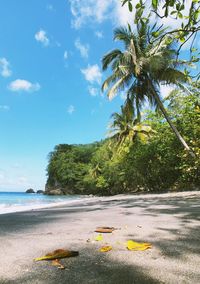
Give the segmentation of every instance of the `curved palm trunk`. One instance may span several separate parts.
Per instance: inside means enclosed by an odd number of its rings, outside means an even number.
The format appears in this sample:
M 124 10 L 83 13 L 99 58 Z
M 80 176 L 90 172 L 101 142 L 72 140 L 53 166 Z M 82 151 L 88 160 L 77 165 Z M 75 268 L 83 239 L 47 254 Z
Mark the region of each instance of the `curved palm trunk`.
M 152 91 L 158 105 L 162 113 L 169 124 L 171 128 L 175 134 L 178 139 L 186 150 L 188 151 L 190 155 L 194 158 L 196 157 L 194 153 L 190 148 L 186 142 L 170 119 L 164 106 L 159 96 L 152 85 L 152 84 L 153 83 L 149 82 L 151 86 Z

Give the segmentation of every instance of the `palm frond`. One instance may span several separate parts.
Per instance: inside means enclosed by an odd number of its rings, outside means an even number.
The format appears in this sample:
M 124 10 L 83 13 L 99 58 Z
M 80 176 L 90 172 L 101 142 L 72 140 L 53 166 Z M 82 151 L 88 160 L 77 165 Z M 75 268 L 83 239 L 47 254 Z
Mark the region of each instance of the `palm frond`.
M 101 88 L 103 92 L 104 91 L 107 90 L 110 85 L 111 84 L 117 81 L 120 76 L 119 77 L 117 73 L 114 73 L 108 77 L 103 83 Z
M 114 32 L 114 40 L 116 40 L 123 41 L 127 46 L 130 42 L 130 39 L 132 35 L 132 34 L 128 28 L 124 27 L 119 27 L 115 29 Z
M 107 94 L 107 95 L 109 99 L 110 100 L 111 100 L 117 95 L 117 91 L 124 86 L 124 82 L 126 78 L 126 76 L 124 76 L 120 78 L 110 89 Z
M 188 77 L 181 71 L 171 67 L 169 67 L 163 70 L 157 74 L 157 80 L 166 84 L 170 84 L 187 83 L 188 81 Z
M 104 56 L 102 60 L 102 66 L 103 70 L 106 70 L 112 62 L 114 60 L 115 60 L 123 54 L 119 49 L 114 49 L 116 50 L 111 51 Z

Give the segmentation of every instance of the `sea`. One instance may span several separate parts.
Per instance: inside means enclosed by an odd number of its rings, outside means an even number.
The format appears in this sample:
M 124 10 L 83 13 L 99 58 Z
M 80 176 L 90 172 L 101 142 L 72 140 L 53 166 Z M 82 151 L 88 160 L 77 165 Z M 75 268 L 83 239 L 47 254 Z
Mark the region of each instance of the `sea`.
M 45 208 L 61 205 L 70 204 L 75 202 L 76 203 L 83 200 L 90 197 L 86 196 L 71 195 L 67 196 L 51 196 L 40 194 L 34 193 L 12 192 L 0 192 L 0 214 L 3 214 L 15 212 L 29 211 L 29 210 Z

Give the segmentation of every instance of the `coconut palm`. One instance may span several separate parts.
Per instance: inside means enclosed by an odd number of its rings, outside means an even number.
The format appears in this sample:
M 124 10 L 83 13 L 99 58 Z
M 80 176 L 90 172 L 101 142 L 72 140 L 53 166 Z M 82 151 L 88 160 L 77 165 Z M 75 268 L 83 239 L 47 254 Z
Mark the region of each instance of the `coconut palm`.
M 125 103 L 121 108 L 121 113 L 116 112 L 112 114 L 113 121 L 110 127 L 111 128 L 110 135 L 117 143 L 117 145 L 120 151 L 121 146 L 126 142 L 128 143 L 132 143 L 138 137 L 141 141 L 146 142 L 147 140 L 151 135 L 154 132 L 151 127 L 140 122 L 138 118 L 139 117 L 135 118 L 134 109 L 132 100 L 128 97 Z
M 102 61 L 103 71 L 111 67 L 112 73 L 104 82 L 102 86 L 103 91 L 108 90 L 107 94 L 110 100 L 114 98 L 121 90 L 127 90 L 127 95 L 132 98 L 136 103 L 138 116 L 142 105 L 146 99 L 153 105 L 158 107 L 181 143 L 189 152 L 193 157 L 194 154 L 189 147 L 172 122 L 166 111 L 161 98 L 160 97 L 160 84 L 172 84 L 182 86 L 188 82 L 188 77 L 179 68 L 176 58 L 176 52 L 173 46 L 173 39 L 169 37 L 162 41 L 150 43 L 149 38 L 149 30 L 148 23 L 141 22 L 143 23 L 138 24 L 136 32 L 133 32 L 129 24 L 127 28 L 121 27 L 114 30 L 114 40 L 121 41 L 124 45 L 124 50 L 117 49 L 113 50 L 104 56 Z

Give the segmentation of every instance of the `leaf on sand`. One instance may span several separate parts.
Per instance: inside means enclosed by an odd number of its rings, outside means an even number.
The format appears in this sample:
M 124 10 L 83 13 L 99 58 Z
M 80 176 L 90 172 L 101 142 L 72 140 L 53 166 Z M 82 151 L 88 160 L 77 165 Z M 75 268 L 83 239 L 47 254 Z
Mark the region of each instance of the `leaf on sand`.
M 111 250 L 112 250 L 112 246 L 104 246 L 100 248 L 99 251 L 102 252 L 107 252 Z
M 95 232 L 102 233 L 111 233 L 115 230 L 117 229 L 113 227 L 97 227 L 95 231 Z
M 102 234 L 98 234 L 95 238 L 96 241 L 102 241 L 103 239 L 103 238 Z
M 152 247 L 153 246 L 149 243 L 140 243 L 130 240 L 128 240 L 126 244 L 126 246 L 128 250 L 139 251 L 143 251 Z
M 74 257 L 79 255 L 79 252 L 77 251 L 71 251 L 63 249 L 58 249 L 52 252 L 48 253 L 44 256 L 37 258 L 33 259 L 36 261 L 51 260 L 52 260 L 64 258 L 70 257 Z

